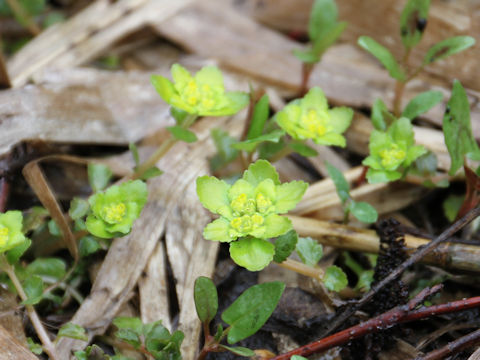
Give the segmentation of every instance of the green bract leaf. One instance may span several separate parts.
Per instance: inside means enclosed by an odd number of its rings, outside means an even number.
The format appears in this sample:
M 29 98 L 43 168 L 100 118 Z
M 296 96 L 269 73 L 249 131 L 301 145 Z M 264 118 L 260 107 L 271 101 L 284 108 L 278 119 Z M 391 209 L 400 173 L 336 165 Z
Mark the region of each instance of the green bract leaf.
M 345 147 L 346 143 L 345 139 L 342 135 L 349 126 L 353 117 L 353 110 L 345 107 L 340 107 L 329 109 L 325 96 L 320 88 L 314 87 L 301 99 L 294 100 L 275 115 L 275 120 L 279 126 L 289 134 L 294 140 L 301 140 L 312 139 L 315 143 L 325 145 L 333 145 Z
M 433 107 L 442 101 L 444 95 L 439 91 L 426 91 L 416 96 L 408 103 L 403 112 L 401 116 L 412 120 L 418 116 L 429 111 Z
M 193 76 L 184 68 L 178 64 L 174 64 L 171 69 L 173 79 L 174 83 L 162 76 L 154 75 L 151 78 L 151 82 L 159 94 L 167 103 L 192 115 L 205 116 L 217 116 L 232 115 L 236 113 L 247 105 L 249 101 L 249 97 L 246 93 L 236 92 L 225 92 L 223 81 L 223 77 L 219 69 L 213 66 L 208 66 L 203 68 Z
M 26 270 L 29 275 L 37 275 L 43 277 L 48 277 L 57 280 L 61 279 L 65 276 L 66 272 L 66 265 L 64 261 L 58 258 L 37 258 L 31 263 L 27 266 Z
M 336 4 L 334 0 L 315 0 L 312 7 L 310 15 L 308 31 L 309 36 L 310 40 L 314 41 L 318 38 L 320 38 L 324 35 L 325 29 L 336 23 L 338 15 L 338 10 Z
M 334 291 L 339 291 L 346 287 L 348 284 L 347 276 L 346 275 L 341 268 L 334 265 L 327 268 L 324 276 L 323 281 L 327 289 Z
M 282 184 L 276 187 L 276 201 L 275 206 L 278 213 L 285 213 L 293 209 L 296 205 L 302 198 L 305 192 L 308 187 L 308 184 L 302 181 L 294 181 Z
M 480 150 L 473 135 L 471 126 L 469 102 L 465 90 L 459 81 L 455 80 L 453 86 L 452 94 L 446 109 L 443 120 L 443 130 L 445 141 L 451 160 L 451 166 L 449 172 L 450 175 L 454 175 L 463 164 L 465 155 L 473 158 L 479 161 Z
M 86 215 L 89 209 L 89 205 L 87 201 L 83 199 L 75 197 L 70 203 L 70 205 L 69 214 L 73 221 L 74 220 L 80 219 Z
M 295 230 L 291 230 L 286 233 L 282 235 L 275 239 L 275 243 L 274 244 L 275 248 L 275 252 L 273 260 L 278 263 L 285 261 L 291 253 L 295 250 L 297 243 L 298 239 L 298 235 Z
M 247 140 L 255 139 L 262 135 L 264 127 L 269 115 L 269 98 L 267 94 L 264 94 L 260 99 L 255 105 L 253 110 L 251 123 L 247 135 Z
M 128 234 L 131 230 L 133 223 L 139 216 L 147 200 L 147 186 L 142 180 L 135 180 L 109 187 L 106 191 L 92 195 L 88 200 L 91 207 L 92 213 L 87 217 L 86 226 L 89 232 L 98 237 L 103 238 L 111 238 Z
M 59 330 L 58 335 L 57 333 L 57 338 L 64 337 L 80 340 L 84 341 L 88 341 L 88 337 L 85 330 L 82 326 L 76 324 L 70 323 L 65 323 Z
M 474 45 L 475 43 L 475 38 L 468 36 L 456 36 L 439 42 L 431 47 L 428 51 L 424 59 L 424 64 L 428 64 L 433 62 L 447 57 L 462 51 Z
M 196 134 L 191 131 L 187 129 L 185 129 L 180 126 L 173 126 L 171 127 L 167 127 L 167 130 L 178 140 L 180 140 L 188 143 L 192 143 L 198 140 Z
M 376 222 L 378 218 L 378 214 L 375 208 L 371 205 L 365 202 L 358 202 L 352 201 L 351 203 L 350 210 L 352 214 L 356 218 L 360 221 L 366 223 L 372 223 Z
M 303 238 L 305 237 L 300 237 L 297 243 L 296 250 L 302 262 L 309 266 L 315 266 L 323 255 L 323 249 L 321 245 L 315 240 L 309 237 Z
M 341 172 L 328 162 L 324 162 L 326 163 L 327 170 L 335 185 L 337 193 L 343 204 L 350 198 L 349 190 L 350 192 L 350 186 L 344 176 L 342 172 Z
M 387 122 L 385 121 L 385 117 L 389 116 L 390 120 L 394 117 L 393 116 L 389 111 L 386 105 L 382 100 L 378 98 L 375 101 L 372 108 L 371 118 L 374 128 L 379 131 L 386 131 L 387 127 Z
M 285 284 L 278 282 L 271 282 L 252 286 L 240 295 L 233 304 L 226 309 L 221 316 L 222 320 L 231 326 L 227 339 L 229 344 L 233 344 L 254 334 L 260 329 L 270 316 L 274 310 L 285 288 Z
M 103 190 L 108 184 L 113 174 L 112 173 L 108 166 L 102 164 L 98 164 L 90 163 L 88 166 L 88 174 L 89 182 L 93 192 L 97 192 Z
M 23 229 L 23 220 L 22 213 L 16 210 L 12 210 L 5 213 L 0 213 L 0 254 L 17 247 L 23 243 L 27 240 L 22 231 Z
M 409 0 L 403 10 L 400 21 L 400 26 L 402 41 L 406 48 L 411 48 L 416 45 L 421 39 L 427 23 L 428 13 L 430 4 L 430 0 Z
M 209 176 L 203 176 L 196 179 L 196 190 L 200 201 L 205 208 L 216 214 L 223 212 L 224 208 L 229 206 L 228 191 L 230 187 L 225 181 Z
M 377 42 L 371 38 L 367 36 L 361 36 L 358 40 L 358 45 L 370 53 L 377 58 L 388 71 L 391 77 L 400 81 L 405 81 L 406 77 L 405 72 L 401 68 L 390 51 L 382 45 Z
M 249 237 L 243 238 L 230 244 L 230 256 L 234 262 L 250 271 L 259 271 L 266 267 L 273 259 L 275 252 L 275 246 L 266 240 Z
M 219 347 L 227 350 L 237 355 L 245 357 L 251 357 L 255 356 L 255 352 L 250 349 L 243 347 L 230 347 L 225 345 L 221 345 L 220 343 Z
M 34 275 L 27 277 L 23 284 L 24 290 L 27 296 L 26 300 L 21 303 L 24 305 L 33 305 L 38 303 L 41 301 L 43 293 L 43 280 L 39 276 Z
M 215 316 L 218 310 L 218 299 L 217 290 L 212 280 L 206 277 L 198 277 L 195 282 L 194 287 L 194 298 L 197 314 L 199 318 L 202 323 L 209 323 Z
M 251 185 L 256 187 L 259 183 L 267 179 L 271 179 L 275 185 L 280 184 L 279 176 L 276 170 L 268 161 L 264 160 L 259 160 L 254 163 L 250 165 L 244 173 L 242 178 L 251 184 Z
M 181 109 L 180 109 L 173 106 L 170 109 L 170 113 L 173 118 L 175 119 L 176 123 L 178 126 L 182 126 L 189 113 Z
M 6 252 L 6 256 L 7 260 L 11 265 L 15 264 L 26 251 L 30 246 L 32 242 L 31 241 L 30 239 L 26 238 L 26 240 L 12 249 Z
M 316 150 L 309 146 L 305 144 L 298 142 L 293 142 L 287 145 L 295 152 L 303 156 L 308 157 L 317 156 L 318 152 Z
M 266 134 L 241 142 L 236 143 L 232 145 L 232 147 L 239 150 L 243 150 L 249 152 L 253 152 L 259 144 L 266 141 L 271 142 L 277 143 L 286 133 L 282 130 L 277 129 L 270 133 Z

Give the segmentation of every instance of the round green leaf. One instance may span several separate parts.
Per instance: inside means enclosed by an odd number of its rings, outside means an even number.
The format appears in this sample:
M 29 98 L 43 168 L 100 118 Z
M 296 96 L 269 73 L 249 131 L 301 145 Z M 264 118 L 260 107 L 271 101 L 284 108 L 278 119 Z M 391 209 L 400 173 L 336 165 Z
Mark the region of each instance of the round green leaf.
M 347 276 L 346 275 L 341 268 L 334 265 L 327 268 L 324 276 L 323 281 L 327 289 L 334 291 L 339 291 L 346 287 L 348 284 Z
M 58 335 L 57 333 L 57 338 L 63 337 L 67 337 L 72 339 L 76 339 L 86 341 L 88 341 L 88 337 L 86 334 L 85 329 L 81 326 L 76 324 L 70 323 L 65 323 L 59 330 Z
M 276 307 L 286 285 L 277 281 L 255 285 L 251 287 L 244 292 L 236 299 L 234 303 L 223 312 L 221 317 L 223 321 L 230 325 L 230 329 L 227 340 L 230 345 L 251 336 L 258 331 L 268 319 Z
M 194 285 L 194 298 L 196 311 L 199 318 L 202 323 L 209 323 L 215 316 L 217 312 L 218 308 L 218 299 L 217 290 L 212 280 L 206 277 L 201 276 L 197 278 Z
M 250 271 L 259 271 L 266 267 L 273 259 L 275 251 L 274 245 L 267 241 L 262 239 L 247 237 L 231 243 L 230 246 L 230 256 L 234 262 Z
M 298 235 L 295 230 L 291 230 L 283 235 L 282 235 L 275 239 L 275 243 L 274 244 L 275 248 L 275 252 L 273 260 L 278 263 L 285 261 L 291 253 L 295 250 L 298 239 Z
M 309 237 L 300 237 L 297 243 L 296 250 L 300 258 L 306 265 L 311 266 L 315 266 L 323 255 L 323 249 L 321 245 L 315 240 Z
M 108 166 L 101 164 L 90 163 L 88 166 L 88 174 L 89 182 L 91 186 L 93 191 L 96 192 L 103 190 L 108 184 L 113 174 L 112 173 Z
M 366 223 L 372 223 L 376 222 L 378 218 L 378 214 L 374 207 L 369 204 L 365 202 L 352 202 L 350 208 L 351 213 L 360 221 Z

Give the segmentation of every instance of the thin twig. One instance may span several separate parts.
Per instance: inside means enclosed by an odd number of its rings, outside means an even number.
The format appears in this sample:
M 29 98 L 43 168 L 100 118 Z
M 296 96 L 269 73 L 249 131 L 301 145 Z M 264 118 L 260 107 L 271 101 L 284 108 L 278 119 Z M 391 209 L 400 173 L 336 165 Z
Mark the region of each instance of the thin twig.
M 407 304 L 397 307 L 369 320 L 334 334 L 330 336 L 300 347 L 289 352 L 272 358 L 269 360 L 286 360 L 295 355 L 306 356 L 325 351 L 331 348 L 344 344 L 368 334 L 389 328 L 398 324 L 427 318 L 433 316 L 461 311 L 478 307 L 480 307 L 480 297 L 476 297 L 433 306 L 425 307 L 415 310 L 418 305 L 422 303 L 425 299 L 441 289 L 442 285 L 437 285 L 431 288 L 426 288 Z
M 475 345 L 480 343 L 480 329 L 479 329 L 455 340 L 449 343 L 441 348 L 428 353 L 424 356 L 418 357 L 414 360 L 440 360 L 445 358 L 449 355 L 454 354 L 464 349 Z
M 333 320 L 331 324 L 322 335 L 325 336 L 336 329 L 339 326 L 359 309 L 373 298 L 377 292 L 397 278 L 408 268 L 423 258 L 441 243 L 446 240 L 470 222 L 480 215 L 480 207 L 477 207 L 466 214 L 465 216 L 454 223 L 443 232 L 436 238 L 425 246 L 420 248 L 386 277 L 371 288 L 371 290 L 367 293 L 355 304 L 341 313 Z

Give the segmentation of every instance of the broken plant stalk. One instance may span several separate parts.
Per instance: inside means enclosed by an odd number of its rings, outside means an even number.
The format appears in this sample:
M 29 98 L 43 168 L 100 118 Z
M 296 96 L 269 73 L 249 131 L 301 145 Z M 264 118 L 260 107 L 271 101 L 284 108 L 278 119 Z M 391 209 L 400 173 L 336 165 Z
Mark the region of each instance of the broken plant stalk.
M 464 349 L 475 345 L 480 342 L 480 329 L 475 331 L 474 331 L 449 343 L 445 346 L 439 349 L 430 352 L 423 356 L 415 358 L 415 360 L 439 360 L 444 359 L 448 356 L 456 353 Z
M 26 304 L 25 307 L 28 313 L 28 315 L 37 334 L 42 344 L 43 349 L 48 356 L 53 360 L 57 360 L 58 359 L 53 342 L 50 340 L 49 336 L 33 306 Z M 16 290 L 22 301 L 26 301 L 28 297 L 27 296 L 19 280 L 16 275 L 14 267 L 10 265 L 4 255 L 0 255 L 0 265 L 1 269 L 5 272 L 12 282 Z
M 463 217 L 454 223 L 443 232 L 436 238 L 424 246 L 419 248 L 411 256 L 388 275 L 372 287 L 370 291 L 365 294 L 356 304 L 351 307 L 346 309 L 332 321 L 331 325 L 325 330 L 325 335 L 336 329 L 339 326 L 359 309 L 373 298 L 378 291 L 391 282 L 396 279 L 408 268 L 419 261 L 436 248 L 440 244 L 446 240 L 480 215 L 480 206 L 469 212 Z
M 425 289 L 412 299 L 408 304 L 396 307 L 376 317 L 322 339 L 303 346 L 284 354 L 278 355 L 269 360 L 288 360 L 294 355 L 306 356 L 325 351 L 336 346 L 338 346 L 371 333 L 386 329 L 398 324 L 422 319 L 442 314 L 456 312 L 474 308 L 480 306 L 480 297 L 475 297 L 471 298 L 428 307 L 415 308 L 423 302 L 428 297 L 439 291 L 443 285 L 437 285 L 433 287 Z M 438 359 L 436 358 L 428 358 L 428 360 Z M 422 360 L 427 360 L 423 357 Z

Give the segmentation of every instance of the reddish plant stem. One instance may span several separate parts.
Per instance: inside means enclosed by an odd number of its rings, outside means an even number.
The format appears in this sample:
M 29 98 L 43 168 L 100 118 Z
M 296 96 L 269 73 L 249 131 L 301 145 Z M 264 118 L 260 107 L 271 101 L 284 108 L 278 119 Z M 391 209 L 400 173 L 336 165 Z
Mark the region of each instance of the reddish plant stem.
M 307 63 L 303 62 L 302 65 L 302 80 L 299 93 L 299 97 L 303 97 L 308 91 L 308 81 L 309 83 L 310 76 L 315 65 L 315 63 Z
M 378 291 L 401 275 L 404 271 L 415 263 L 419 261 L 434 249 L 441 243 L 445 241 L 473 220 L 480 215 L 480 206 L 470 211 L 463 217 L 454 223 L 437 237 L 425 246 L 419 248 L 405 261 L 396 268 L 390 274 L 375 285 L 354 305 L 341 313 L 333 320 L 322 336 L 326 335 L 334 330 L 359 309 L 373 298 Z
M 0 212 L 5 212 L 8 198 L 9 190 L 9 184 L 6 179 L 5 177 L 0 177 Z
M 464 349 L 475 345 L 480 343 L 480 329 L 479 329 L 449 343 L 445 346 L 441 348 L 428 353 L 424 356 L 415 358 L 415 360 L 440 360 L 445 358 L 449 355 L 456 353 Z
M 465 177 L 466 189 L 466 193 L 465 198 L 458 212 L 457 219 L 463 216 L 470 210 L 479 204 L 480 200 L 479 189 L 480 191 L 480 179 L 475 172 L 468 167 L 469 166 L 464 165 Z
M 322 339 L 303 346 L 284 354 L 279 355 L 269 360 L 288 360 L 292 355 L 308 356 L 316 353 L 325 351 L 329 349 L 359 338 L 365 335 L 389 328 L 395 325 L 442 314 L 456 312 L 473 308 L 480 307 L 480 296 L 433 306 L 413 310 L 418 304 L 419 300 L 423 301 L 428 296 L 439 289 L 435 286 L 427 292 L 422 292 L 413 299 L 406 305 L 400 306 L 367 321 L 354 326 Z M 422 360 L 432 360 L 438 358 L 422 358 Z

